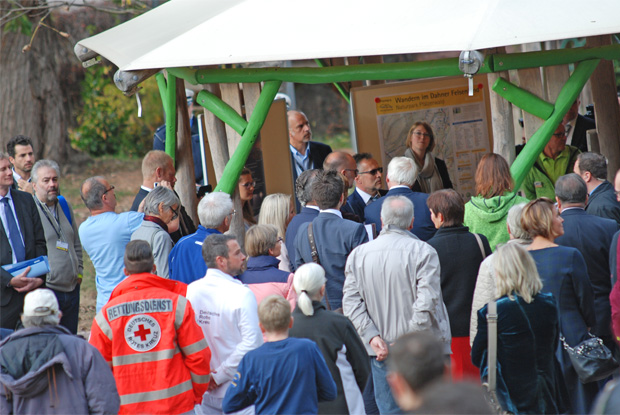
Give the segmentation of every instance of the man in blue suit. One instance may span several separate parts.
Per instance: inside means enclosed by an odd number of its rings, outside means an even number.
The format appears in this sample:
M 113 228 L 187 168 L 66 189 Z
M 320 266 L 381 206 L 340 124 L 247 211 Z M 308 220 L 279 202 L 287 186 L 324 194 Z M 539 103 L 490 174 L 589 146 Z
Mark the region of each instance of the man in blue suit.
M 556 183 L 556 198 L 563 222 L 564 234 L 554 241 L 561 245 L 573 247 L 580 251 L 586 262 L 588 272 L 595 298 L 594 306 L 597 325 L 591 329 L 592 333 L 600 337 L 612 351 L 615 347 L 611 327 L 611 310 L 609 298 L 612 286 L 611 284 L 609 263 L 610 247 L 614 235 L 618 229 L 618 225 L 614 220 L 603 218 L 589 214 L 584 210 L 587 199 L 587 187 L 583 179 L 574 172 L 559 178 Z
M 368 241 L 368 237 L 364 225 L 344 219 L 339 209 L 345 201 L 344 191 L 345 185 L 338 172 L 327 170 L 318 172 L 312 187 L 312 195 L 320 209 L 320 213 L 311 223 L 303 225 L 300 229 L 295 240 L 296 250 L 295 261 L 297 267 L 305 263 L 318 262 L 325 270 L 327 280 L 326 285 L 326 301 L 328 308 L 335 310 L 342 307 L 343 286 L 345 278 L 344 271 L 347 258 L 351 251 L 358 246 Z M 311 224 L 312 232 L 317 252 L 313 255 L 309 238 L 309 228 Z
M 301 204 L 302 208 L 299 214 L 295 215 L 292 219 L 287 228 L 285 238 L 285 242 L 290 262 L 291 270 L 295 271 L 295 241 L 298 231 L 302 225 L 311 222 L 319 215 L 319 208 L 314 200 L 312 196 L 312 185 L 316 176 L 319 171 L 318 169 L 313 169 L 302 172 L 295 182 L 295 192 L 297 199 Z
M 616 221 L 620 226 L 620 202 L 618 202 L 613 185 L 607 179 L 607 160 L 603 155 L 590 152 L 579 154 L 574 167 L 574 173 L 578 174 L 585 182 L 588 190 L 588 200 L 585 209 L 587 213 L 605 218 L 612 219 Z
M 387 193 L 387 191 L 381 189 L 382 183 L 381 183 L 383 168 L 379 166 L 378 162 L 374 159 L 370 153 L 359 153 L 354 156 L 354 159 L 357 164 L 358 173 L 354 180 L 355 184 L 355 189 L 348 198 L 348 204 L 356 215 L 363 221 L 365 220 L 364 212 L 365 207 Z
M 365 208 L 365 224 L 375 224 L 377 233 L 380 233 L 382 225 L 380 218 L 381 207 L 386 197 L 402 195 L 411 200 L 414 206 L 414 223 L 411 232 L 421 240 L 426 241 L 433 237 L 436 231 L 430 217 L 430 211 L 427 206 L 426 201 L 429 195 L 424 193 L 414 192 L 411 189 L 415 182 L 417 169 L 413 160 L 406 157 L 396 157 L 391 160 L 388 166 L 386 181 L 389 191 L 385 196 L 372 203 Z

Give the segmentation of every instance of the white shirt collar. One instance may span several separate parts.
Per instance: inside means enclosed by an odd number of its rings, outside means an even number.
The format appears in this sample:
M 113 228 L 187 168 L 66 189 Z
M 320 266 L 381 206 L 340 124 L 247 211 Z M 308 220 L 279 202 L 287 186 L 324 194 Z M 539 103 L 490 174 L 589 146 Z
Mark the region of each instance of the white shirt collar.
M 320 213 L 328 213 L 336 215 L 342 218 L 342 214 L 339 210 L 335 209 L 319 209 Z
M 306 205 L 305 207 L 315 210 L 319 211 L 320 213 L 320 208 L 318 206 L 314 205 Z
M 409 186 L 405 185 L 395 185 L 390 188 L 390 190 L 400 188 L 406 188 L 410 190 L 411 190 Z
M 366 204 L 368 203 L 368 202 L 373 196 L 369 194 L 357 187 L 355 189 Z
M 154 190 L 143 185 L 141 185 L 141 189 L 142 189 L 148 192 L 152 192 L 150 191 Z
M 240 281 L 236 279 L 232 276 L 216 268 L 208 268 L 205 277 L 216 277 L 225 279 L 229 281 L 237 283 L 243 285 Z

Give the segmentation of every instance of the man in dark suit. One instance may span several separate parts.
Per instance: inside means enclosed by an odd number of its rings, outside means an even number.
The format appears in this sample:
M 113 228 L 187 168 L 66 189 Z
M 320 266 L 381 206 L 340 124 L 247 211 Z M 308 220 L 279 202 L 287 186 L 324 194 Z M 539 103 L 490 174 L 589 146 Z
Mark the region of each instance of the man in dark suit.
M 142 168 L 143 182 L 138 193 L 136 195 L 130 210 L 137 212 L 142 201 L 155 186 L 164 185 L 174 190 L 174 186 L 176 182 L 176 172 L 172 158 L 166 152 L 159 150 L 150 150 L 144 157 L 142 163 Z M 196 227 L 183 206 L 181 205 L 179 214 L 179 229 L 171 234 L 171 237 L 176 244 L 182 237 L 192 234 L 196 232 Z
M 615 347 L 611 327 L 611 310 L 609 298 L 612 287 L 610 277 L 609 261 L 610 247 L 614 235 L 618 229 L 618 225 L 615 221 L 586 213 L 585 208 L 587 197 L 587 185 L 579 175 L 572 173 L 559 178 L 556 183 L 556 200 L 563 220 L 564 234 L 554 241 L 561 245 L 573 247 L 579 250 L 584 257 L 595 298 L 594 305 L 596 320 L 596 326 L 592 328 L 592 333 L 600 337 L 611 350 Z
M 302 207 L 301 211 L 293 217 L 287 228 L 285 238 L 285 242 L 290 262 L 290 266 L 292 271 L 296 270 L 295 263 L 295 241 L 298 231 L 303 224 L 311 222 L 319 215 L 319 208 L 314 200 L 312 196 L 312 185 L 319 170 L 314 169 L 304 171 L 297 179 L 295 185 L 295 195 L 300 202 Z
M 344 191 L 345 186 L 339 174 L 334 171 L 321 171 L 317 175 L 312 186 L 312 195 L 321 210 L 319 214 L 310 224 L 306 224 L 301 227 L 296 237 L 295 243 L 296 247 L 295 261 L 297 268 L 303 264 L 317 261 L 325 270 L 327 280 L 326 285 L 326 302 L 329 308 L 335 310 L 342 307 L 343 286 L 345 278 L 344 271 L 347 258 L 351 251 L 358 246 L 368 241 L 368 236 L 364 225 L 343 219 L 339 209 L 345 200 Z M 313 256 L 312 247 L 309 238 L 309 228 L 311 224 L 312 232 L 316 248 L 316 256 Z
M 328 154 L 332 152 L 331 147 L 322 143 L 311 141 L 312 134 L 308 119 L 303 112 L 292 110 L 288 111 L 289 140 L 294 184 L 297 178 L 303 171 L 311 169 L 322 169 L 324 161 Z M 296 200 L 297 211 L 299 212 L 301 208 L 300 201 Z
M 607 179 L 607 161 L 605 157 L 599 154 L 587 152 L 579 155 L 574 167 L 574 172 L 580 176 L 586 183 L 588 194 L 588 200 L 585 207 L 586 212 L 590 214 L 614 220 L 620 225 L 620 202 L 618 202 L 613 186 Z
M 365 224 L 375 224 L 377 234 L 381 231 L 382 226 L 380 217 L 381 207 L 386 197 L 401 195 L 406 197 L 411 200 L 414 206 L 414 223 L 411 232 L 423 241 L 427 241 L 435 235 L 436 230 L 430 216 L 430 211 L 427 206 L 426 201 L 429 195 L 424 193 L 414 192 L 411 189 L 416 180 L 416 173 L 417 169 L 412 159 L 405 157 L 394 157 L 388 166 L 386 181 L 389 190 L 385 196 L 372 203 L 365 208 Z
M 346 185 L 345 195 L 348 196 L 349 190 L 353 187 L 358 173 L 357 164 L 354 158 L 349 153 L 342 151 L 337 151 L 329 154 L 326 158 L 323 164 L 323 169 L 334 171 L 343 175 L 346 179 L 345 187 Z M 346 198 L 340 210 L 346 220 L 347 219 L 360 223 L 364 222 L 354 211 Z
M 565 125 L 567 137 L 567 144 L 578 148 L 582 152 L 588 152 L 587 139 L 587 130 L 596 129 L 596 125 L 593 119 L 578 114 L 580 100 L 577 98 L 564 117 L 563 124 Z
M 365 218 L 364 213 L 365 207 L 387 193 L 387 191 L 381 189 L 382 183 L 381 183 L 383 168 L 379 166 L 378 162 L 368 153 L 359 153 L 354 156 L 354 159 L 357 164 L 358 173 L 354 180 L 355 184 L 355 189 L 348 198 L 348 204 L 356 215 L 358 215 L 363 222 Z
M 46 241 L 39 214 L 32 195 L 16 190 L 12 190 L 13 176 L 8 155 L 0 152 L 0 216 L 2 224 L 0 228 L 0 266 L 11 264 L 35 258 L 47 254 Z M 25 294 L 41 286 L 45 280 L 45 275 L 34 278 L 27 277 L 29 269 L 15 277 L 0 267 L 0 327 L 7 329 L 15 329 L 22 311 Z

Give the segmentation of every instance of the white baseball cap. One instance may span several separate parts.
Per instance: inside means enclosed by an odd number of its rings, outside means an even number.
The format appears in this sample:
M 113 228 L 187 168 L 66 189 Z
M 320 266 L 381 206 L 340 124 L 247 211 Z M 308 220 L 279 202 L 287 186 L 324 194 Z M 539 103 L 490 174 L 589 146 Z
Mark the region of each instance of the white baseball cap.
M 29 317 L 55 315 L 59 313 L 59 307 L 57 299 L 55 295 L 50 289 L 40 288 L 26 294 L 24 301 L 23 315 Z

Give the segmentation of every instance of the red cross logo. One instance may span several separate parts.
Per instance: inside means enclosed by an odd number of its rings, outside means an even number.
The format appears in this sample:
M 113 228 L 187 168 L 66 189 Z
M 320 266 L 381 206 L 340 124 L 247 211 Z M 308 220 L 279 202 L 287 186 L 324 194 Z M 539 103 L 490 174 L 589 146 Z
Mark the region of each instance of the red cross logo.
M 140 337 L 141 341 L 146 341 L 148 333 L 149 334 L 151 334 L 151 330 L 149 329 L 145 329 L 144 325 L 142 324 L 139 325 L 139 330 L 133 333 L 135 337 Z

